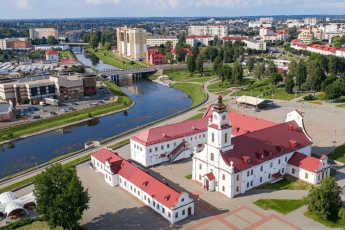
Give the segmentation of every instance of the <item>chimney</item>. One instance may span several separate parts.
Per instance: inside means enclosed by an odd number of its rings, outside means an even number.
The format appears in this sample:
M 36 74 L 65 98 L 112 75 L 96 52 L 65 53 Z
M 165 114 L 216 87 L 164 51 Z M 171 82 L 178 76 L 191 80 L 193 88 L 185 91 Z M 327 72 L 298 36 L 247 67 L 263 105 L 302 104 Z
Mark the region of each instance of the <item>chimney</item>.
M 290 124 L 288 130 L 291 131 L 293 131 L 293 126 L 291 125 Z

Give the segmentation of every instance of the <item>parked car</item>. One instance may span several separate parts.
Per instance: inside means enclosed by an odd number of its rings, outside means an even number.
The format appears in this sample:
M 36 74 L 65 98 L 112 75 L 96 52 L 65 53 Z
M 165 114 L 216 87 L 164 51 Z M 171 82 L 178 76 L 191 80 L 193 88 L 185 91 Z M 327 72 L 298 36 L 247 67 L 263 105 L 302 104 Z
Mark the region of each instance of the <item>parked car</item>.
M 33 115 L 33 119 L 39 119 L 41 117 L 39 115 L 35 115 L 34 117 Z
M 34 107 L 35 108 L 36 107 L 32 106 L 30 106 L 27 108 L 31 111 L 35 111 Z
M 40 108 L 36 107 L 34 107 L 34 111 L 40 111 Z
M 77 103 L 75 102 L 70 103 L 73 105 L 77 105 Z
M 73 111 L 76 110 L 75 108 L 71 107 L 69 107 L 69 110 Z
M 53 111 L 51 111 L 50 114 L 55 115 L 57 115 L 57 113 Z
M 99 103 L 105 103 L 103 101 L 99 101 Z
M 68 110 L 66 109 L 61 109 L 62 112 L 68 112 Z
M 94 106 L 93 102 L 92 104 L 91 102 L 90 106 Z
M 25 114 L 25 112 L 24 111 L 20 111 L 20 116 L 24 116 Z
M 44 101 L 41 101 L 40 104 L 41 106 L 45 106 L 46 105 Z

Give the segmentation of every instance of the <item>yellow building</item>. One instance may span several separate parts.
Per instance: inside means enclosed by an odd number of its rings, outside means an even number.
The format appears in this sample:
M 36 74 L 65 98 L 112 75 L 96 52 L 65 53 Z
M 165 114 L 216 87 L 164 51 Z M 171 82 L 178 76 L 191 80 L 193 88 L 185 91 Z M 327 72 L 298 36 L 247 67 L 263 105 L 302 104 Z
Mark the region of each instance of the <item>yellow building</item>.
M 58 39 L 58 30 L 54 28 L 29 28 L 29 34 L 31 39 L 35 39 L 36 38 L 41 39 L 42 37 L 49 38 L 47 37 L 52 36 Z
M 313 42 L 314 38 L 314 33 L 309 29 L 304 29 L 306 30 L 302 30 L 302 32 L 298 35 L 298 39 L 302 41 L 304 45 L 305 44 L 310 44 L 312 40 Z
M 143 59 L 146 57 L 147 45 L 147 39 L 146 30 L 141 28 L 129 28 L 125 27 L 117 28 L 117 48 L 120 55 L 123 55 L 129 58 L 137 60 L 139 59 Z
M 178 42 L 178 39 L 173 37 L 150 37 L 148 38 L 147 39 L 147 44 L 149 47 L 154 46 L 166 45 L 167 42 L 170 41 L 172 45 L 172 48 L 176 48 L 175 47 Z

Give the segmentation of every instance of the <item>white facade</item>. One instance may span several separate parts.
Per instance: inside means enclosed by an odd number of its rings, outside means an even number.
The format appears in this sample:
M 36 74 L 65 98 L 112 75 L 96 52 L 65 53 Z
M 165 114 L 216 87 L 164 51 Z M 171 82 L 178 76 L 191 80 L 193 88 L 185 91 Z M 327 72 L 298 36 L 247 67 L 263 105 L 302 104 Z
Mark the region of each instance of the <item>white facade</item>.
M 54 28 L 29 28 L 29 35 L 31 39 L 36 39 L 34 38 L 41 39 L 42 37 L 49 38 L 47 37 L 52 36 L 58 39 L 58 30 Z
M 215 26 L 211 25 L 212 26 L 189 26 L 188 29 L 188 35 L 203 35 L 218 36 L 219 39 L 223 39 L 222 38 L 227 36 L 228 34 L 228 27 L 224 25 Z
M 345 58 L 345 48 L 343 48 L 341 49 L 336 51 L 336 56 Z
M 57 54 L 46 54 L 46 60 L 51 61 L 59 61 L 59 55 Z
M 318 18 L 315 17 L 311 18 L 309 17 L 304 19 L 304 23 L 307 25 L 314 25 L 318 24 L 318 20 L 319 22 Z
M 187 142 L 186 147 L 181 147 L 186 149 L 173 161 L 177 161 L 186 158 L 190 158 L 194 150 L 194 147 L 196 147 L 200 144 L 207 142 L 207 132 L 200 132 L 200 133 L 160 143 L 148 146 L 146 146 L 134 140 L 130 139 L 131 158 L 142 165 L 147 167 L 155 165 L 172 160 L 171 152 L 181 144 L 184 142 Z
M 213 36 L 203 35 L 200 35 L 196 36 L 187 36 L 186 39 L 186 44 L 188 44 L 192 47 L 197 46 L 204 46 L 202 45 L 208 46 L 210 41 L 213 41 L 214 39 L 214 37 Z
M 266 43 L 262 41 L 245 40 L 242 42 L 246 43 L 247 47 L 247 48 L 259 50 L 265 51 L 266 49 Z
M 175 48 L 177 43 L 178 43 L 178 39 L 176 38 L 156 38 L 150 37 L 152 38 L 147 38 L 147 45 L 148 47 L 153 46 L 167 45 L 166 44 L 169 40 L 172 44 L 172 47 Z
M 193 161 L 192 179 L 202 184 L 203 187 L 211 191 L 216 191 L 230 198 L 267 183 L 271 183 L 280 180 L 282 175 L 287 174 L 298 178 L 312 184 L 318 184 L 325 176 L 329 176 L 330 169 L 327 164 L 327 157 L 320 158 L 320 160 L 312 157 L 314 162 L 320 161 L 320 166 L 316 172 L 309 171 L 295 166 L 289 163 L 290 158 L 295 154 L 295 151 L 289 152 L 270 159 L 259 164 L 252 165 L 252 167 L 236 172 L 232 162 L 226 163 L 224 159 L 224 155 L 228 150 L 236 148 L 236 144 L 232 146 L 231 135 L 231 122 L 227 123 L 227 120 L 223 118 L 224 114 L 213 110 L 214 121 L 209 125 L 208 132 L 208 141 L 203 150 L 199 151 L 195 150 Z M 287 115 L 286 122 L 295 121 L 301 130 L 311 140 L 304 129 L 303 121 L 303 117 L 298 111 L 293 111 Z M 296 150 L 301 154 L 311 156 L 311 144 Z M 242 156 L 244 163 L 250 165 L 250 160 Z M 265 155 L 258 155 L 262 160 Z M 266 152 L 271 156 L 273 152 Z
M 141 201 L 170 222 L 175 223 L 184 219 L 191 215 L 194 215 L 194 201 L 189 197 L 188 193 L 182 192 L 178 193 L 178 192 L 172 189 L 166 184 L 167 192 L 172 191 L 179 194 L 174 206 L 172 207 L 168 207 L 161 202 L 150 195 L 144 190 L 137 186 L 129 180 L 122 176 L 118 174 L 113 173 L 111 169 L 111 165 L 107 159 L 104 164 L 92 155 L 91 160 L 93 167 L 104 175 L 105 182 L 114 187 L 119 186 Z M 151 180 L 148 180 L 143 183 L 151 183 Z M 170 196 L 163 198 L 169 200 Z M 158 180 L 156 179 L 151 176 L 154 180 Z

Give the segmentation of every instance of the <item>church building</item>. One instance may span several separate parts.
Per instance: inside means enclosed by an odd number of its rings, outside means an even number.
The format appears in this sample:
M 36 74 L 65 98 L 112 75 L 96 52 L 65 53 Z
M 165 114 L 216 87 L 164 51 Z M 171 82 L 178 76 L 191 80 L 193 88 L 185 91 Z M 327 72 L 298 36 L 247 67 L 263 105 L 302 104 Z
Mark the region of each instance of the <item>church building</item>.
M 212 113 L 212 116 L 205 116 L 208 120 L 207 129 L 207 141 L 203 143 L 201 147 L 197 148 L 195 146 L 193 153 L 193 160 L 192 179 L 202 184 L 204 188 L 210 191 L 216 191 L 230 198 L 267 183 L 273 183 L 283 179 L 283 175 L 289 175 L 297 178 L 312 184 L 319 184 L 323 178 L 330 175 L 330 168 L 327 163 L 327 158 L 324 154 L 320 159 L 311 156 L 312 140 L 306 132 L 303 121 L 303 115 L 297 110 L 291 112 L 287 114 L 286 122 L 281 124 L 269 125 L 267 127 L 253 131 L 248 131 L 236 136 L 232 133 L 241 128 L 232 126 L 233 120 L 227 118 L 230 113 L 222 102 L 222 98 L 220 95 L 217 103 L 209 108 L 208 114 Z

